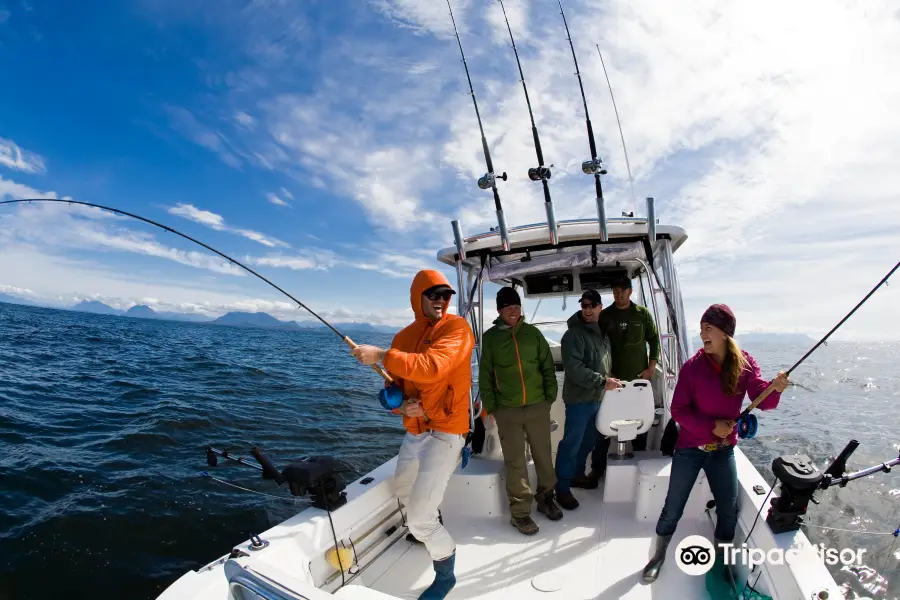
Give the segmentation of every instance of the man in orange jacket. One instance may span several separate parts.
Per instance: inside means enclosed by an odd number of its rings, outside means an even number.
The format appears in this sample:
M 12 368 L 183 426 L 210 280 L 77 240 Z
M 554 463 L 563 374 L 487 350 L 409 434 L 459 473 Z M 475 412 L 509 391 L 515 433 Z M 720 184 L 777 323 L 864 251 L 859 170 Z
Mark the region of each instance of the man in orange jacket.
M 402 391 L 403 403 L 394 412 L 403 415 L 403 423 L 407 431 L 400 448 L 395 473 L 395 493 L 406 510 L 408 527 L 416 539 L 424 543 L 432 559 L 436 575 L 433 584 L 420 596 L 420 600 L 442 600 L 455 585 L 455 543 L 439 519 L 438 510 L 448 483 L 459 462 L 466 436 L 470 430 L 469 398 L 472 378 L 470 362 L 475 339 L 465 318 L 447 313 L 450 299 L 455 292 L 441 272 L 424 269 L 416 275 L 410 288 L 410 299 L 415 318 L 414 322 L 396 334 L 389 350 L 362 344 L 351 352 L 363 364 L 369 365 L 380 361 Z

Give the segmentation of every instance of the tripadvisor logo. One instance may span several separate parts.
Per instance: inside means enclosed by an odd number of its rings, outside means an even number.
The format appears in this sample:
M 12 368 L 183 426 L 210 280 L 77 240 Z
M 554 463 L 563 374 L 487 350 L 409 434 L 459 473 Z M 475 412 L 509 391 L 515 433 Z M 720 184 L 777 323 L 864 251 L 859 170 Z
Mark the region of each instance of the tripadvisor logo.
M 801 550 L 797 548 L 773 548 L 767 551 L 759 548 L 750 548 L 744 543 L 737 547 L 731 543 L 721 543 L 722 559 L 725 565 L 745 565 L 751 569 L 764 564 L 777 566 L 797 562 L 801 555 Z M 686 537 L 676 546 L 675 557 L 679 568 L 688 575 L 703 575 L 711 570 L 715 561 L 715 548 L 712 542 L 703 536 L 692 535 Z M 835 548 L 827 548 L 822 544 L 811 546 L 812 553 L 825 564 L 832 566 L 839 564 L 846 566 L 862 564 L 865 549 Z
M 712 542 L 703 536 L 695 535 L 690 535 L 681 540 L 676 547 L 675 554 L 676 563 L 682 571 L 689 575 L 699 576 L 708 572 L 714 564 L 715 550 Z

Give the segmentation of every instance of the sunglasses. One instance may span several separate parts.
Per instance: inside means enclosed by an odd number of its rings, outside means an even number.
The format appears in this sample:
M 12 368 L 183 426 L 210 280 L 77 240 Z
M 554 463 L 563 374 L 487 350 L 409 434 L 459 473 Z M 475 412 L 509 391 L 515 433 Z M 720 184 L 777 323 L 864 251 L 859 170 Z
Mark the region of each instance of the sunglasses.
M 426 296 L 429 300 L 433 301 L 442 300 L 449 301 L 453 294 L 453 292 L 449 290 L 440 290 L 427 293 Z
M 595 308 L 602 305 L 599 304 L 589 303 L 580 303 L 581 308 L 584 309 Z

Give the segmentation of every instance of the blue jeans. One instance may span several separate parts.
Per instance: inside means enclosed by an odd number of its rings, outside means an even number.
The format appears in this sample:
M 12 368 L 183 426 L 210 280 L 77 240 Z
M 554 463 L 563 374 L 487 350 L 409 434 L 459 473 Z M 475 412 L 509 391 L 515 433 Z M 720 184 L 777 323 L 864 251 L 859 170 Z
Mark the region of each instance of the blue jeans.
M 587 458 L 594 448 L 597 437 L 597 432 L 595 422 L 597 413 L 599 409 L 599 403 L 585 403 L 583 404 L 566 404 L 565 409 L 565 418 L 564 435 L 558 446 L 556 461 L 557 492 L 566 492 L 570 490 L 571 482 L 575 476 L 583 474 Z
M 729 446 L 711 452 L 707 452 L 698 448 L 679 448 L 674 453 L 668 490 L 664 506 L 656 527 L 657 535 L 672 535 L 675 531 L 700 470 L 704 470 L 716 504 L 717 521 L 714 535 L 719 541 L 729 542 L 733 540 L 737 522 L 737 508 L 738 482 L 733 447 Z

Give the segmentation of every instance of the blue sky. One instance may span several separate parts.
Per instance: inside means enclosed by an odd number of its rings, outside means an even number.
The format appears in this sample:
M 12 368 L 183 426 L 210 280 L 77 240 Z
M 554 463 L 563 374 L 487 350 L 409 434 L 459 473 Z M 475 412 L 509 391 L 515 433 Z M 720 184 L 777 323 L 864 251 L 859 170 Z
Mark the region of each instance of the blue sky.
M 435 266 L 435 252 L 452 242 L 450 219 L 459 218 L 468 234 L 494 225 L 491 196 L 473 184 L 484 169 L 477 128 L 446 6 L 436 0 L 309 1 L 247 0 L 66 3 L 0 0 L 0 197 L 53 196 L 112 205 L 167 223 L 259 268 L 265 274 L 329 316 L 401 325 L 409 317 L 408 284 L 416 269 Z M 698 2 L 673 12 L 660 3 L 648 1 L 565 2 L 601 153 L 610 173 L 604 183 L 611 216 L 633 208 L 618 131 L 594 43 L 604 51 L 623 123 L 638 198 L 656 196 L 660 220 L 685 226 L 691 238 L 678 255 L 690 323 L 713 301 L 731 303 L 746 330 L 824 332 L 861 298 L 899 258 L 900 82 L 893 75 L 900 50 L 900 17 L 890 3 L 780 3 Z M 303 318 L 275 292 L 175 237 L 129 221 L 69 207 L 44 205 L 0 209 L 0 291 L 62 305 L 90 296 L 122 308 L 141 301 L 170 311 L 266 310 L 283 318 Z M 551 184 L 559 219 L 594 215 L 592 185 L 578 167 L 588 153 L 580 97 L 556 1 L 507 2 L 547 160 L 556 166 Z M 527 113 L 499 4 L 490 0 L 453 1 L 497 170 L 523 174 L 534 160 Z M 849 338 L 898 338 L 897 292 L 888 287 L 845 327 Z M 510 225 L 544 220 L 540 187 L 518 176 L 500 188 Z M 561 307 L 542 304 L 540 318 L 561 316 Z

